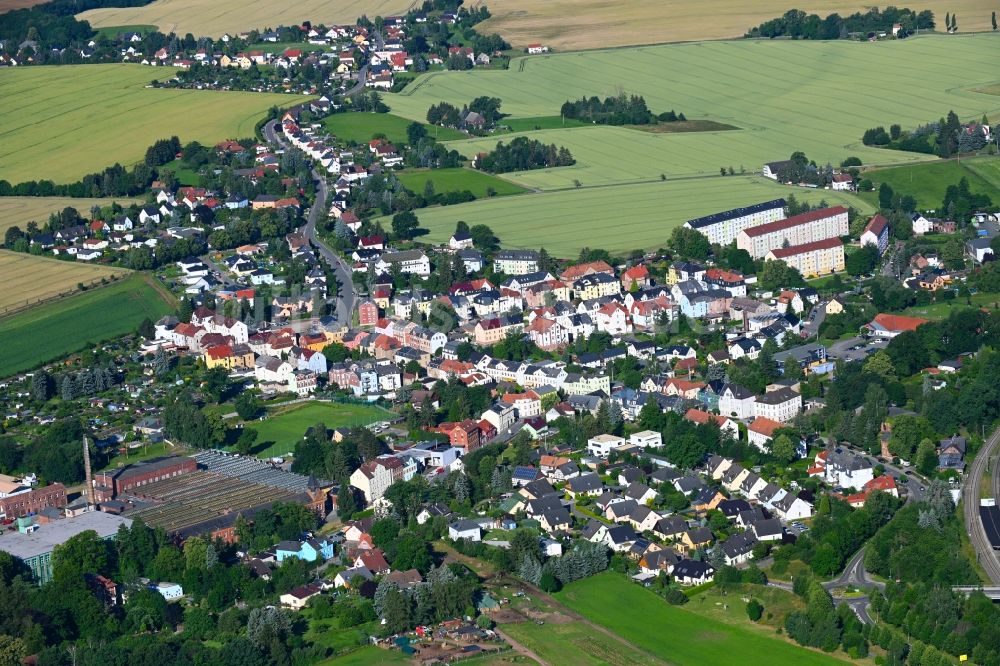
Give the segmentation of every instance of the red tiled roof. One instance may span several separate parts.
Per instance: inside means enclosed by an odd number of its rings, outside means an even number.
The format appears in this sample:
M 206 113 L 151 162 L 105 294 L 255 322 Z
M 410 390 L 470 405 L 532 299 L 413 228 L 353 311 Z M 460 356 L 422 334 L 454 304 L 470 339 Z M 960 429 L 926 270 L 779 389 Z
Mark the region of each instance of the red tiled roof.
M 921 325 L 928 323 L 928 320 L 919 318 L 891 314 L 879 313 L 875 317 L 872 323 L 876 324 L 889 331 L 914 331 Z
M 748 237 L 755 237 L 809 223 L 836 215 L 848 213 L 847 209 L 842 206 L 833 207 L 815 210 L 804 213 L 781 220 L 742 230 Z
M 865 227 L 864 232 L 870 232 L 876 236 L 880 236 L 885 228 L 888 224 L 888 220 L 880 214 L 876 214 Z
M 782 423 L 763 417 L 758 417 L 748 426 L 748 430 L 769 437 L 773 436 L 774 432 L 783 427 Z

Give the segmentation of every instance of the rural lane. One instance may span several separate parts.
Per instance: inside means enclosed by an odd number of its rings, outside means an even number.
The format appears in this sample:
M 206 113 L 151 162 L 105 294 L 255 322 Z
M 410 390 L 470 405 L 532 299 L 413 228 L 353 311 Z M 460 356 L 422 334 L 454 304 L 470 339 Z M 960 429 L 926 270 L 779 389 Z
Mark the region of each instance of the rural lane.
M 350 326 L 357 296 L 352 279 L 352 272 L 342 259 L 316 235 L 316 224 L 322 215 L 325 219 L 327 212 L 327 200 L 329 192 L 325 175 L 313 168 L 311 172 L 316 186 L 316 195 L 305 224 L 301 227 L 300 231 L 318 251 L 323 260 L 333 269 L 340 287 L 338 291 L 336 313 L 337 321 L 342 325 Z M 263 126 L 264 137 L 270 143 L 279 145 L 287 149 L 287 145 L 276 129 L 278 120 L 271 120 Z

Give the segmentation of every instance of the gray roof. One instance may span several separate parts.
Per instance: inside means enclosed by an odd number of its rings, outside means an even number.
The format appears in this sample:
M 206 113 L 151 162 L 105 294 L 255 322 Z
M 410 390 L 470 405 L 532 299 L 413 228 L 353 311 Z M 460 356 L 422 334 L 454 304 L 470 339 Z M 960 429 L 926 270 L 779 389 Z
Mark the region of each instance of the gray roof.
M 28 534 L 17 532 L 0 537 L 0 549 L 20 559 L 26 559 L 52 552 L 55 547 L 64 543 L 71 538 L 88 530 L 93 530 L 102 538 L 114 537 L 120 525 L 131 526 L 131 519 L 99 511 L 92 511 L 73 517 L 45 524 Z

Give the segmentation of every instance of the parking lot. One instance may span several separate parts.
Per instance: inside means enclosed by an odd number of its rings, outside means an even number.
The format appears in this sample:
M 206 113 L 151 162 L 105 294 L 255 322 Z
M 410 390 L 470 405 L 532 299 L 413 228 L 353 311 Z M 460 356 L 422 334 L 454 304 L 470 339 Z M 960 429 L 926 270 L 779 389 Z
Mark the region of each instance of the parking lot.
M 828 350 L 828 357 L 832 359 L 841 359 L 849 361 L 854 361 L 861 360 L 881 349 L 885 349 L 889 340 L 882 338 L 870 338 L 866 339 L 858 336 L 843 340 L 833 343 Z

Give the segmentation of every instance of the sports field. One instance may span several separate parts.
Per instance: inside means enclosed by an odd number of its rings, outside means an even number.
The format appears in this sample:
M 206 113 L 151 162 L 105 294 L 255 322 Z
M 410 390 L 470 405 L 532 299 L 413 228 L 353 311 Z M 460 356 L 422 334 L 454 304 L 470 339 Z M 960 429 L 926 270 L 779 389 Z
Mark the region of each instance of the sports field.
M 972 192 L 987 194 L 992 198 L 995 204 L 1000 204 L 1000 157 L 978 157 L 973 159 L 951 160 L 889 168 L 864 173 L 862 177 L 870 179 L 877 186 L 883 183 L 889 184 L 897 194 L 907 194 L 916 198 L 919 208 L 934 209 L 942 204 L 946 189 L 949 185 L 958 183 L 961 178 L 966 178 Z M 877 194 L 864 195 L 872 201 L 877 201 Z
M 28 222 L 34 221 L 41 227 L 45 225 L 48 220 L 50 214 L 62 211 L 65 207 L 73 207 L 82 217 L 88 217 L 93 206 L 103 207 L 116 202 L 123 206 L 127 206 L 132 203 L 133 199 L 126 198 L 116 199 L 111 198 L 105 199 L 75 198 L 65 197 L 0 197 L 0 237 L 9 227 L 18 226 L 24 230 Z
M 228 138 L 253 136 L 256 123 L 271 106 L 292 104 L 292 97 L 275 94 L 145 89 L 150 80 L 173 75 L 171 71 L 127 64 L 5 68 L 0 73 L 0 116 L 6 120 L 0 127 L 0 178 L 15 182 L 43 178 L 65 183 L 118 162 L 128 166 L 142 159 L 148 146 L 158 139 L 178 135 L 184 143 L 193 140 L 209 144 Z
M 504 179 L 479 171 L 467 168 L 448 168 L 446 169 L 415 169 L 402 171 L 395 175 L 410 190 L 419 194 L 423 193 L 427 181 L 433 182 L 435 193 L 469 190 L 479 199 L 488 196 L 487 190 L 492 188 L 495 196 L 499 196 L 523 193 L 525 189 Z
M 772 630 L 760 631 L 751 626 L 725 622 L 669 604 L 654 593 L 623 578 L 620 574 L 605 573 L 573 583 L 554 595 L 559 601 L 589 620 L 606 628 L 638 647 L 670 663 L 679 666 L 719 666 L 736 663 L 752 666 L 757 665 L 788 664 L 825 666 L 845 663 L 826 654 L 802 648 L 769 635 Z M 559 663 L 578 663 L 573 661 Z
M 72 261 L 63 261 L 50 257 L 43 257 L 0 249 L 0 284 L 4 285 L 0 293 L 0 317 L 9 310 L 24 307 L 47 300 L 63 293 L 76 291 L 79 282 L 91 287 L 102 279 L 127 274 L 128 270 Z
M 612 3 L 598 0 L 491 0 L 488 5 L 493 17 L 476 29 L 486 32 L 500 32 L 515 46 L 523 47 L 532 42 L 539 42 L 560 50 L 604 48 L 618 46 L 740 37 L 751 27 L 781 15 L 793 7 L 822 16 L 835 12 L 843 15 L 865 10 L 870 6 L 853 0 L 809 0 L 790 4 L 781 0 L 755 0 L 752 4 L 741 0 L 717 0 L 709 4 L 692 0 L 676 0 L 672 2 L 650 2 L 642 0 L 621 0 Z M 957 13 L 959 28 L 964 31 L 990 31 L 990 13 L 997 8 L 987 0 L 931 0 L 926 3 L 911 6 L 918 10 L 929 9 L 934 11 L 939 24 L 943 24 L 945 12 Z
M 817 203 L 824 198 L 830 204 L 852 205 L 865 213 L 873 212 L 873 207 L 853 194 L 781 186 L 761 177 L 736 176 L 724 178 L 718 177 L 587 188 L 488 199 L 452 206 L 436 207 L 416 211 L 421 227 L 430 229 L 429 241 L 445 241 L 453 233 L 457 220 L 465 220 L 469 225 L 486 224 L 501 238 L 504 247 L 537 249 L 543 247 L 555 256 L 568 258 L 576 255 L 581 247 L 601 248 L 616 252 L 659 247 L 665 244 L 673 228 L 694 217 L 794 194 L 798 199 Z M 390 220 L 382 219 L 382 225 L 387 226 Z
M 376 406 L 319 402 L 309 402 L 296 405 L 262 421 L 249 422 L 247 426 L 252 428 L 258 432 L 257 447 L 269 442 L 267 447 L 255 451 L 255 455 L 263 457 L 283 456 L 293 451 L 296 443 L 302 438 L 308 428 L 322 422 L 329 428 L 364 426 L 368 424 L 387 419 L 391 414 L 385 410 Z
M 378 134 L 383 134 L 390 142 L 400 145 L 407 144 L 407 127 L 415 120 L 388 113 L 348 112 L 329 116 L 323 120 L 324 127 L 342 141 L 365 144 Z M 429 135 L 443 141 L 467 138 L 467 135 L 450 128 L 430 126 L 423 123 Z
M 109 340 L 133 331 L 147 317 L 153 321 L 175 309 L 176 303 L 173 297 L 151 284 L 152 277 L 136 275 L 106 287 L 98 288 L 64 299 L 53 301 L 0 320 L 0 377 L 13 374 L 91 347 L 102 341 Z
M 172 32 L 182 35 L 189 32 L 197 36 L 219 37 L 225 33 L 233 34 L 256 29 L 275 28 L 281 25 L 297 25 L 307 20 L 315 24 L 353 24 L 359 16 L 366 15 L 371 18 L 402 13 L 415 3 L 410 0 L 339 0 L 332 2 L 321 0 L 300 0 L 294 3 L 259 0 L 159 0 L 143 7 L 107 8 L 93 9 L 77 15 L 77 19 L 89 21 L 93 27 L 138 24 L 156 24 L 164 34 Z

